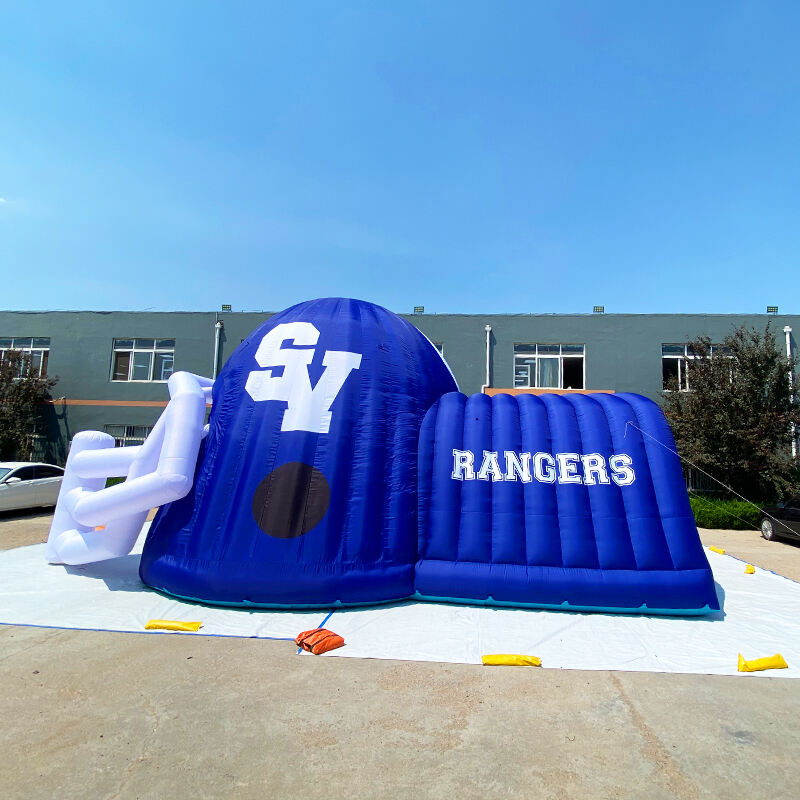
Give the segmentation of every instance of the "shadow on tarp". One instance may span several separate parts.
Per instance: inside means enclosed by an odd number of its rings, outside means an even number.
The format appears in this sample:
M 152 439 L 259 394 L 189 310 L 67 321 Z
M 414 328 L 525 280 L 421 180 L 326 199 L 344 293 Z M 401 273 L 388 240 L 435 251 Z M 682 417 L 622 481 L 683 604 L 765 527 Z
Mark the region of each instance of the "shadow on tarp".
M 62 565 L 65 572 L 69 574 L 103 581 L 109 591 L 134 593 L 151 594 L 182 604 L 208 610 L 239 612 L 251 615 L 280 613 L 282 611 L 309 618 L 308 627 L 315 627 L 325 612 L 321 609 L 278 609 L 249 606 L 230 606 L 214 605 L 171 595 L 148 586 L 142 582 L 139 576 L 140 553 L 129 554 L 129 555 L 90 564 L 76 566 Z M 283 637 L 257 637 L 260 638 L 279 639 Z
M 726 614 L 724 609 L 725 607 L 725 591 L 721 584 L 715 580 L 714 583 L 716 593 L 720 608 L 720 610 L 708 615 L 704 617 L 698 617 L 698 619 L 702 619 L 708 621 L 721 621 L 725 619 Z
M 130 554 L 125 556 L 98 562 L 76 566 L 64 565 L 64 569 L 68 574 L 102 580 L 110 591 L 139 592 L 147 592 L 152 591 L 140 580 L 139 571 L 140 554 Z

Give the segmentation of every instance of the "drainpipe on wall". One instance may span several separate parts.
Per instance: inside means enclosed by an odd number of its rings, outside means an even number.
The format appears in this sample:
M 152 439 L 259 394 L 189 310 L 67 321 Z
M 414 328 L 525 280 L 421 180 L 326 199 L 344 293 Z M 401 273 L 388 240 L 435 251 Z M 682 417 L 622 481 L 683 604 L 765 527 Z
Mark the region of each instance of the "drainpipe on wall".
M 481 388 L 481 393 L 485 393 L 485 390 L 491 386 L 490 369 L 490 342 L 492 327 L 488 323 L 485 327 L 486 337 L 486 370 L 485 383 Z
M 792 352 L 791 339 L 792 328 L 788 325 L 783 328 L 786 341 L 786 348 L 787 358 L 790 362 L 789 379 L 789 386 L 792 397 L 792 402 L 794 402 L 793 379 L 793 371 L 791 367 Z M 791 426 L 792 452 L 792 457 L 797 459 L 797 438 L 795 425 L 793 422 Z
M 215 338 L 214 353 L 212 371 L 212 378 L 216 379 L 218 370 L 218 366 L 220 345 L 220 339 L 223 328 L 223 323 L 221 320 L 217 319 L 215 323 Z

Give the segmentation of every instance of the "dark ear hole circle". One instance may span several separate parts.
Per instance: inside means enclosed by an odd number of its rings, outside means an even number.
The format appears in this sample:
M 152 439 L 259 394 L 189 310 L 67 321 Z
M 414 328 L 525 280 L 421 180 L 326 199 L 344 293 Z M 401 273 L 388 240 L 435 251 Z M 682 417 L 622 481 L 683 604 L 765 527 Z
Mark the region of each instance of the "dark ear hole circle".
M 270 536 L 287 539 L 298 537 L 312 530 L 325 517 L 330 501 L 330 488 L 326 478 L 320 471 L 310 465 L 300 462 L 291 462 L 276 468 L 261 481 L 253 495 L 252 510 L 254 518 L 260 529 Z

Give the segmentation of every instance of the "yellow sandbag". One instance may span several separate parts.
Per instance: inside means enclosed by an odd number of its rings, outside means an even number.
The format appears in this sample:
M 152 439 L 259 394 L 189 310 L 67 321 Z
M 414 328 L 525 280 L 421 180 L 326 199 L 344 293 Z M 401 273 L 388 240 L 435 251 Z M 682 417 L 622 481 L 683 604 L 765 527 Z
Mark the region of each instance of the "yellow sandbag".
M 482 661 L 483 665 L 492 666 L 541 666 L 541 659 L 533 656 L 516 654 L 491 654 L 482 656 Z
M 197 621 L 189 622 L 170 620 L 166 620 L 150 619 L 145 626 L 145 630 L 165 630 L 187 632 L 196 632 L 202 626 L 202 622 Z
M 738 672 L 750 672 L 761 671 L 771 669 L 779 669 L 788 668 L 788 664 L 780 653 L 772 656 L 746 661 L 740 653 L 738 656 Z
M 753 565 L 748 564 L 747 566 L 746 564 L 745 570 L 744 570 L 746 574 L 753 574 L 755 573 L 755 569 Z
M 709 546 L 710 550 L 719 554 L 725 554 L 726 551 L 722 548 L 721 548 L 714 546 Z

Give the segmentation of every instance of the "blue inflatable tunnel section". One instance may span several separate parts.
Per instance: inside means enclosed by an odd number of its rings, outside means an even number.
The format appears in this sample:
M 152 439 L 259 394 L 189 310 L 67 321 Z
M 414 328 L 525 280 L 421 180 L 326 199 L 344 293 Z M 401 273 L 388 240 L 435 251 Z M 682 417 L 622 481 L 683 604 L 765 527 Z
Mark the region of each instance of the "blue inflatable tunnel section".
M 419 455 L 419 558 L 415 574 L 415 591 L 418 598 L 491 604 L 670 614 L 700 614 L 719 609 L 713 577 L 699 539 L 671 432 L 659 407 L 647 398 L 631 394 L 472 395 L 449 393 L 430 409 L 421 428 Z
M 446 364 L 433 345 L 412 325 L 379 306 L 356 300 L 324 299 L 303 303 L 274 316 L 252 333 L 229 358 L 215 383 L 208 433 L 200 452 L 193 488 L 186 497 L 161 508 L 153 523 L 142 553 L 140 576 L 147 585 L 178 596 L 219 604 L 305 607 L 371 603 L 411 596 L 417 545 L 417 451 L 419 430 L 425 413 L 439 397 L 458 388 Z

